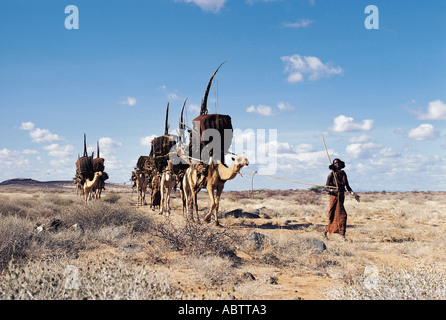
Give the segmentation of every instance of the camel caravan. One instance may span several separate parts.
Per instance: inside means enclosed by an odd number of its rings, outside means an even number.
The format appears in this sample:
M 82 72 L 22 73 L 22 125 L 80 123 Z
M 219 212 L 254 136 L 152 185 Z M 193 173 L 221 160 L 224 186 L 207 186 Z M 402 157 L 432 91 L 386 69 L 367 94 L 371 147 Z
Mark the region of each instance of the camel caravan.
M 219 202 L 226 181 L 234 179 L 243 166 L 248 166 L 248 158 L 234 155 L 232 164 L 229 168 L 225 163 L 225 155 L 229 153 L 233 135 L 232 121 L 230 115 L 216 114 L 208 114 L 207 101 L 210 89 L 214 78 L 223 62 L 212 75 L 207 86 L 200 110 L 200 115 L 193 120 L 193 126 L 187 126 L 183 120 L 183 113 L 187 100 L 183 103 L 179 124 L 179 135 L 169 134 L 168 116 L 169 112 L 169 104 L 167 105 L 164 135 L 157 137 L 152 140 L 150 156 L 140 156 L 130 178 L 137 190 L 137 206 L 142 206 L 146 204 L 145 197 L 148 188 L 151 189 L 150 205 L 153 211 L 157 205 L 160 213 L 169 216 L 171 211 L 170 202 L 170 194 L 174 188 L 178 186 L 181 196 L 183 213 L 189 219 L 199 222 L 197 196 L 201 189 L 207 189 L 210 199 L 209 211 L 204 218 L 204 222 L 210 222 L 213 215 L 215 224 L 219 225 L 218 216 Z M 186 127 L 189 134 L 188 144 L 186 140 Z
M 100 157 L 99 148 L 99 140 L 97 143 L 97 157 L 94 159 L 94 150 L 91 156 L 87 156 L 86 137 L 84 133 L 84 152 L 82 157 L 78 156 L 78 159 L 75 164 L 76 166 L 76 170 L 75 177 L 73 178 L 77 194 L 85 198 L 85 204 L 92 199 L 100 199 L 102 191 L 105 187 L 105 181 L 109 178 L 107 173 L 104 171 L 105 167 L 104 164 L 105 160 Z

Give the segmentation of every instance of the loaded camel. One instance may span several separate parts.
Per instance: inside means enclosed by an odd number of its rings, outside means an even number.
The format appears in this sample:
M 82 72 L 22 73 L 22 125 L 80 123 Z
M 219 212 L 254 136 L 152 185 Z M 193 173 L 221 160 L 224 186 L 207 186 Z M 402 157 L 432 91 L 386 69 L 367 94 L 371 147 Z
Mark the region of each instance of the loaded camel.
M 145 198 L 147 189 L 149 182 L 149 180 L 142 171 L 138 168 L 137 169 L 136 167 L 134 175 L 135 174 L 137 193 L 137 206 L 143 206 L 145 203 Z
M 218 217 L 219 201 L 226 181 L 234 179 L 243 166 L 247 166 L 249 163 L 247 158 L 242 156 L 236 156 L 232 157 L 233 163 L 231 167 L 228 167 L 221 163 L 215 164 L 211 160 L 209 166 L 207 166 L 200 164 L 191 165 L 186 172 L 183 183 L 187 206 L 189 208 L 190 201 L 192 202 L 194 211 L 198 221 L 199 221 L 198 215 L 197 196 L 198 192 L 203 188 L 206 188 L 210 197 L 210 208 L 208 214 L 204 217 L 204 221 L 209 222 L 214 211 L 215 225 L 219 225 Z
M 83 187 L 82 180 L 77 171 L 74 180 L 74 184 L 76 188 L 76 194 L 82 196 L 83 196 L 84 192 L 83 191 Z
M 234 179 L 240 171 L 243 166 L 249 165 L 248 158 L 241 156 L 232 157 L 233 163 L 229 168 L 221 163 L 217 164 L 211 163 L 209 167 L 209 171 L 206 180 L 206 188 L 210 197 L 210 209 L 208 214 L 204 217 L 204 221 L 210 222 L 211 216 L 214 211 L 215 225 L 219 226 L 218 217 L 219 201 L 226 181 Z M 214 191 L 217 193 L 214 196 Z
M 90 200 L 93 193 L 94 188 L 97 188 L 100 180 L 100 175 L 101 177 L 103 173 L 99 171 L 100 172 L 95 172 L 94 175 L 93 180 L 86 179 L 85 183 L 84 181 L 83 189 L 85 197 L 85 201 L 87 204 L 89 200 Z
M 193 164 L 191 163 L 184 174 L 182 188 L 183 186 L 182 196 L 184 197 L 183 202 L 183 213 L 185 207 L 187 216 L 189 216 L 189 209 L 192 205 L 192 211 L 190 214 L 193 221 L 194 219 L 194 211 L 198 223 L 199 222 L 198 209 L 197 199 L 197 195 L 200 190 L 206 186 L 206 178 L 208 171 L 208 166 L 202 163 L 197 163 Z
M 170 214 L 170 195 L 172 190 L 175 185 L 175 177 L 173 174 L 173 166 L 171 161 L 167 160 L 168 164 L 166 168 L 163 170 L 160 181 L 161 202 L 160 205 L 160 214 L 166 214 L 168 217 Z

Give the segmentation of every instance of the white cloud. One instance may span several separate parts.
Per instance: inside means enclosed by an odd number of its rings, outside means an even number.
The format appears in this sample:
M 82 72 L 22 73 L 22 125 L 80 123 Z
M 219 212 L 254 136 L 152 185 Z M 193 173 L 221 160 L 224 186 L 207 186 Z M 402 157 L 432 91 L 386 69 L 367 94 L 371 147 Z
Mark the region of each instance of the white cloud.
M 287 28 L 295 28 L 295 29 L 307 27 L 315 21 L 308 19 L 302 19 L 297 22 L 291 23 L 283 23 L 282 25 Z
M 50 143 L 63 140 L 63 139 L 56 134 L 51 133 L 49 130 L 45 129 L 36 128 L 35 130 L 30 131 L 30 136 L 33 142 L 40 143 Z
M 188 3 L 192 3 L 198 6 L 199 7 L 204 11 L 215 13 L 217 13 L 221 10 L 224 5 L 226 1 L 227 0 L 182 0 L 183 2 Z M 175 0 L 178 1 L 182 1 L 180 0 Z
M 354 143 L 361 143 L 368 142 L 370 141 L 370 137 L 366 135 L 362 135 L 359 137 L 354 137 L 349 140 L 349 142 Z
M 338 66 L 334 66 L 328 63 L 326 64 L 322 63 L 317 57 L 307 56 L 303 57 L 297 54 L 290 56 L 282 56 L 281 59 L 285 64 L 284 73 L 288 74 L 287 80 L 292 83 L 300 82 L 304 81 L 304 76 L 306 75 L 310 81 L 315 81 L 321 78 L 328 78 L 334 75 L 343 75 L 343 69 Z
M 199 113 L 201 111 L 201 107 L 199 105 L 191 103 L 191 104 L 188 105 L 188 110 L 191 112 L 195 113 Z
M 33 124 L 35 123 L 29 122 L 22 122 L 21 127 L 20 125 L 19 129 L 24 130 L 33 130 L 35 125 Z
M 24 155 L 31 154 L 38 154 L 40 153 L 36 150 L 28 149 L 24 149 L 22 152 L 22 154 L 26 154 Z
M 123 101 L 119 102 L 119 104 L 123 104 L 131 106 L 133 106 L 137 103 L 137 99 L 133 97 L 127 97 L 127 99 Z
M 273 115 L 272 108 L 268 106 L 262 105 L 258 105 L 257 107 L 253 105 L 252 105 L 246 109 L 246 112 L 250 113 L 254 113 L 265 116 L 271 116 Z
M 353 158 L 370 158 L 377 150 L 382 148 L 382 145 L 371 142 L 366 142 L 368 143 L 354 143 L 347 146 L 346 149 L 347 154 Z
M 167 93 L 166 96 L 168 100 L 180 100 L 183 98 L 181 98 L 175 93 Z
M 300 144 L 300 145 L 293 147 L 293 151 L 297 153 L 308 153 L 313 152 L 315 151 L 313 146 L 310 144 Z
M 256 2 L 272 2 L 283 1 L 281 0 L 248 0 L 245 2 L 251 5 L 255 3 Z
M 294 108 L 289 104 L 291 103 L 286 102 L 282 102 L 282 101 L 277 104 L 278 109 L 282 111 L 289 110 L 294 110 Z
M 347 117 L 344 115 L 340 115 L 334 119 L 334 124 L 332 128 L 331 129 L 336 132 L 342 132 L 363 131 L 368 131 L 372 129 L 373 127 L 373 120 L 369 119 L 364 120 L 362 123 L 356 123 L 352 117 Z
M 20 170 L 24 168 L 27 168 L 30 162 L 17 151 L 13 151 L 6 148 L 0 150 L 0 167 L 5 168 L 7 168 L 16 171 L 16 170 Z M 12 172 L 7 172 L 10 173 Z
M 49 151 L 48 155 L 52 157 L 61 158 L 67 158 L 73 155 L 74 148 L 72 145 L 68 145 L 60 146 L 59 144 L 55 143 L 47 146 L 44 146 L 43 149 Z
M 408 136 L 409 138 L 414 139 L 418 141 L 427 140 L 431 140 L 435 139 L 439 137 L 439 132 L 435 129 L 433 125 L 429 124 L 422 124 L 416 128 L 409 131 Z
M 420 113 L 418 117 L 419 119 L 424 120 L 446 120 L 446 104 L 444 103 L 440 100 L 437 100 L 429 102 L 427 113 Z
M 158 136 L 155 135 L 150 135 L 152 136 L 148 136 L 140 138 L 140 145 L 143 146 L 151 147 L 151 143 L 154 138 Z
M 35 127 L 34 123 L 30 122 L 22 122 L 20 127 L 18 128 L 26 131 L 30 131 L 29 135 L 31 138 L 33 142 L 40 143 L 51 143 L 64 140 L 61 137 L 56 134 L 51 133 L 49 130 L 45 129 L 35 128 Z
M 115 152 L 116 153 L 118 149 L 122 147 L 122 143 L 115 141 L 112 139 L 108 137 L 104 137 L 99 139 L 100 154 L 100 157 L 104 158 L 106 167 L 113 170 L 118 169 L 125 167 L 125 164 L 115 156 Z
M 115 153 L 116 149 L 122 147 L 122 143 L 114 141 L 114 140 L 108 137 L 104 137 L 99 139 L 99 144 L 101 156 L 102 156 L 102 152 L 105 155 L 111 155 Z

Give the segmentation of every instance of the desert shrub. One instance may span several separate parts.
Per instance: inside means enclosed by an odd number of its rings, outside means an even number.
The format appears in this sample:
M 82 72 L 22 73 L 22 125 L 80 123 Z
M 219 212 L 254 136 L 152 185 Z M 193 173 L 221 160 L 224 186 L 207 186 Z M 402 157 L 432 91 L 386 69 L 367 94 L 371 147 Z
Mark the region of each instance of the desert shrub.
M 442 300 L 446 299 L 446 273 L 443 271 L 438 271 L 431 267 L 418 266 L 413 269 L 402 269 L 398 270 L 386 269 L 380 272 L 376 272 L 373 274 L 364 274 L 356 277 L 348 283 L 334 287 L 327 291 L 326 295 L 328 299 L 353 300 Z
M 169 276 L 163 273 L 150 270 L 140 266 L 125 263 L 117 258 L 106 259 L 101 257 L 92 261 L 81 263 L 69 264 L 67 259 L 51 260 L 31 260 L 22 266 L 11 262 L 1 275 L 2 279 L 0 283 L 0 299 L 12 299 L 17 300 L 42 299 L 51 300 L 72 299 L 107 300 L 128 299 L 163 300 L 184 299 L 184 294 L 180 289 L 171 284 Z
M 29 244 L 32 230 L 32 223 L 27 219 L 21 218 L 17 216 L 10 216 L 0 215 L 0 269 L 4 268 L 9 261 L 14 257 L 18 259 L 26 258 L 27 254 L 27 248 Z
M 121 195 L 112 193 L 113 194 L 109 194 L 105 197 L 104 197 L 103 201 L 107 202 L 108 203 L 116 203 L 121 199 Z
M 57 206 L 68 206 L 72 205 L 75 201 L 72 199 L 62 195 L 48 195 L 43 199 Z
M 98 230 L 105 227 L 111 227 L 128 226 L 131 232 L 145 232 L 151 225 L 151 218 L 137 213 L 134 209 L 128 206 L 117 204 L 112 204 L 100 201 L 96 201 L 87 205 L 81 204 L 74 205 L 69 207 L 62 213 L 61 218 L 68 226 L 79 223 L 87 230 Z
M 235 246 L 241 242 L 241 237 L 237 234 L 226 228 L 214 228 L 208 225 L 199 224 L 187 221 L 182 224 L 175 225 L 168 221 L 155 223 L 151 231 L 153 235 L 162 239 L 175 250 L 184 252 L 190 254 L 200 254 L 198 255 L 208 254 L 221 255 L 230 254 Z
M 208 256 L 192 256 L 188 259 L 187 264 L 190 265 L 195 271 L 195 276 L 198 282 L 208 287 L 217 286 L 221 286 L 227 284 L 233 284 L 236 279 L 234 272 L 234 266 L 233 262 L 228 257 Z
M 10 199 L 0 203 L 0 269 L 3 269 L 13 256 L 16 261 L 25 262 L 30 259 L 64 256 L 76 257 L 78 252 L 86 248 L 86 244 L 90 241 L 97 241 L 111 245 L 117 244 L 128 241 L 134 236 L 146 232 L 151 229 L 152 221 L 150 217 L 140 213 L 128 206 L 99 202 L 94 202 L 88 205 L 82 204 L 69 205 L 71 202 L 58 195 L 49 195 L 41 199 L 34 199 L 22 201 L 17 199 Z M 49 222 L 54 219 L 62 220 L 62 225 L 57 231 L 49 229 Z M 37 223 L 44 225 L 48 229 L 40 233 L 33 229 Z M 85 231 L 85 235 L 78 230 L 74 230 L 70 227 L 76 223 L 81 225 Z
M 0 200 L 0 214 L 4 216 L 14 216 L 12 215 L 24 217 L 30 215 L 28 214 L 30 209 L 31 208 L 33 207 L 39 202 L 31 200 L 27 199 L 8 199 L 4 201 L 3 202 L 3 198 L 1 202 Z
M 298 204 L 299 205 L 319 205 L 323 204 L 323 199 L 327 198 L 323 196 L 327 195 L 326 194 L 313 192 L 314 191 L 299 191 L 298 193 L 293 196 L 294 203 Z

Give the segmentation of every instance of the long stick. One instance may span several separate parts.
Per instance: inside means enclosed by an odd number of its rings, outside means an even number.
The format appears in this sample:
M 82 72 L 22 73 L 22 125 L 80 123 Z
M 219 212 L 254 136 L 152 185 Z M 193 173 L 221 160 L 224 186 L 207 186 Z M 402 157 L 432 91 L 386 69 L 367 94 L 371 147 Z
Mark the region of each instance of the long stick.
M 324 146 L 329 162 L 330 165 L 332 165 L 332 163 L 326 146 L 325 141 L 323 135 L 322 137 Z M 332 170 L 332 171 L 334 175 L 336 187 L 338 189 L 338 193 L 339 192 L 337 179 L 336 174 L 334 170 Z

